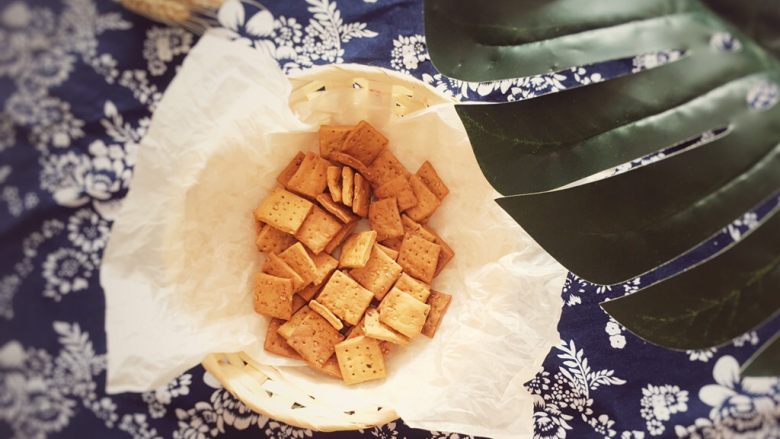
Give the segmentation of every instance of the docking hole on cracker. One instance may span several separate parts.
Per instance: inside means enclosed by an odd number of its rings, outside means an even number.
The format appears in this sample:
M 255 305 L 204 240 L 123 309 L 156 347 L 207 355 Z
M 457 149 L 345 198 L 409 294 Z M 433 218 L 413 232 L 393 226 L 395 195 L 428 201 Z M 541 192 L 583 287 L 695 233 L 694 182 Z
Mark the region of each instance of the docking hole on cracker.
M 437 277 L 455 255 L 454 250 L 427 224 L 450 191 L 430 161 L 421 162 L 415 174 L 410 172 L 393 152 L 391 144 L 381 132 L 366 121 L 353 125 L 324 125 L 320 127 L 318 145 L 300 145 L 303 151 L 291 151 L 289 163 L 275 175 L 279 186 L 267 193 L 253 213 L 257 232 L 254 244 L 265 260 L 252 285 L 255 311 L 269 319 L 264 348 L 269 353 L 303 361 L 324 377 L 341 380 L 348 385 L 383 379 L 389 372 L 385 359 L 395 349 L 402 349 L 412 343 L 424 343 L 418 335 L 432 338 L 440 326 L 452 299 L 452 295 L 434 290 Z

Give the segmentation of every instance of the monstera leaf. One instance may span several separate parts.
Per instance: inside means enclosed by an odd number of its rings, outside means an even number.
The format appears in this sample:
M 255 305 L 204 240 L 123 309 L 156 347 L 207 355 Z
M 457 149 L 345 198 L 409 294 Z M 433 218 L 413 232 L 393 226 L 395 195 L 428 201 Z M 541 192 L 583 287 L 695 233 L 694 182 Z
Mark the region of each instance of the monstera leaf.
M 494 105 L 460 105 L 456 107 L 471 140 L 477 160 L 490 183 L 505 196 L 496 201 L 553 256 L 574 273 L 596 284 L 615 284 L 656 269 L 708 239 L 740 215 L 780 192 L 780 104 L 750 105 L 756 96 L 778 94 L 780 64 L 772 53 L 780 54 L 780 9 L 776 2 L 711 0 L 712 7 L 729 16 L 731 23 L 697 0 L 557 0 L 493 0 L 487 3 L 470 0 L 425 0 L 426 37 L 432 62 L 445 75 L 466 81 L 490 81 L 514 78 L 660 51 L 678 50 L 684 54 L 678 61 L 633 74 L 529 100 Z M 780 216 L 775 209 L 752 234 L 694 267 L 631 295 L 601 305 L 629 330 L 654 343 L 677 349 L 696 349 L 721 344 L 758 325 L 780 309 Z M 670 147 L 692 143 L 696 144 L 630 171 L 597 179 L 617 166 Z M 780 347 L 767 347 L 747 372 L 780 374 L 780 362 L 767 361 Z

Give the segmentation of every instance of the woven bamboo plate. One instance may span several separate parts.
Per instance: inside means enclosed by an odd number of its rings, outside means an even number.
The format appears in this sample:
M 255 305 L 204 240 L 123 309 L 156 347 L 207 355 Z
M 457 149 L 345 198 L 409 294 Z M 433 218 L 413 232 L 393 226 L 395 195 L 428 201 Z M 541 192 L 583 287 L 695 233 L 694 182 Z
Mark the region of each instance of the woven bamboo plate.
M 261 414 L 297 427 L 320 431 L 342 431 L 362 429 L 382 425 L 397 419 L 398 415 L 392 408 L 375 405 L 357 406 L 345 411 L 343 406 L 334 407 L 326 402 L 326 398 L 320 398 L 286 379 L 275 367 L 258 363 L 244 353 L 228 354 L 210 354 L 203 362 L 203 366 L 229 391 L 250 409 Z M 359 106 L 362 100 L 372 103 L 372 111 L 377 111 L 376 102 L 384 104 L 389 117 L 401 117 L 432 105 L 452 101 L 448 97 L 420 81 L 409 76 L 378 68 L 353 65 L 330 65 L 311 69 L 289 77 L 293 88 L 290 98 L 290 106 L 294 109 L 301 104 L 317 100 L 325 94 L 338 90 L 351 98 L 352 102 Z M 315 123 L 329 123 L 331 116 L 328 111 L 337 112 L 338 108 L 315 107 L 314 113 L 307 115 L 307 121 Z

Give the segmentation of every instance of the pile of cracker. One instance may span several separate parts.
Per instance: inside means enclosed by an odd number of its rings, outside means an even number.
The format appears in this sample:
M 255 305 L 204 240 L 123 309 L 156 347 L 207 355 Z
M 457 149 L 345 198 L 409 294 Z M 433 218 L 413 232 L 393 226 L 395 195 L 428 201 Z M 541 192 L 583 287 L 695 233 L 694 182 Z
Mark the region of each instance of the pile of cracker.
M 431 290 L 431 283 L 454 256 L 454 252 L 426 223 L 450 192 L 431 164 L 427 161 L 412 175 L 388 148 L 388 140 L 370 124 L 362 121 L 354 126 L 321 126 L 319 133 L 319 154 L 299 152 L 277 178 L 279 184 L 253 212 L 258 225 L 257 248 L 266 254 L 266 261 L 254 280 L 254 310 L 271 318 L 265 342 L 266 351 L 292 358 L 303 359 L 314 369 L 352 384 L 384 378 L 386 374 L 384 358 L 399 346 L 407 345 L 420 334 L 433 337 L 452 298 L 448 294 Z M 369 230 L 357 231 L 363 219 L 367 219 Z

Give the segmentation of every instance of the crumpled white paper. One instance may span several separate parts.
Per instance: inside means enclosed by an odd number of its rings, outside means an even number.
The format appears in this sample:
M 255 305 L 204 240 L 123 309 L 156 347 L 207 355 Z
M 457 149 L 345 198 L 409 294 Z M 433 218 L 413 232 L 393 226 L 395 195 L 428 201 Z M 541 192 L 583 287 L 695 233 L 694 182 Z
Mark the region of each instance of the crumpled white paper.
M 493 200 L 498 196 L 481 173 L 463 127 L 451 103 L 445 102 L 400 118 L 392 116 L 388 95 L 381 90 L 363 93 L 351 88 L 331 90 L 312 100 L 300 100 L 292 110 L 288 104 L 292 86 L 274 60 L 259 51 L 206 34 L 192 51 L 157 108 L 150 128 L 139 149 L 133 184 L 114 225 L 101 269 L 101 281 L 105 290 L 108 349 L 107 392 L 146 391 L 159 387 L 201 361 L 207 353 L 245 351 L 261 363 L 277 365 L 281 374 L 335 403 L 362 400 L 390 405 L 412 427 L 500 438 L 529 437 L 532 433 L 533 398 L 522 385 L 534 376 L 550 347 L 558 343 L 557 324 L 562 303 L 559 293 L 566 273 Z M 435 289 L 453 294 L 452 305 L 433 341 L 423 337 L 388 358 L 388 379 L 352 388 L 309 372 L 301 363 L 265 353 L 262 348 L 267 320 L 253 311 L 249 280 L 263 259 L 254 246 L 253 210 L 275 184 L 275 177 L 298 150 L 316 150 L 318 123 L 354 123 L 364 117 L 386 134 L 396 155 L 413 172 L 425 159 L 432 161 L 451 192 L 429 223 L 453 248 L 457 255 L 434 284 Z M 306 78 L 354 70 L 370 81 L 375 77 L 391 78 L 380 69 L 357 66 L 339 66 L 312 70 Z M 420 88 L 421 83 L 409 78 L 401 80 Z

